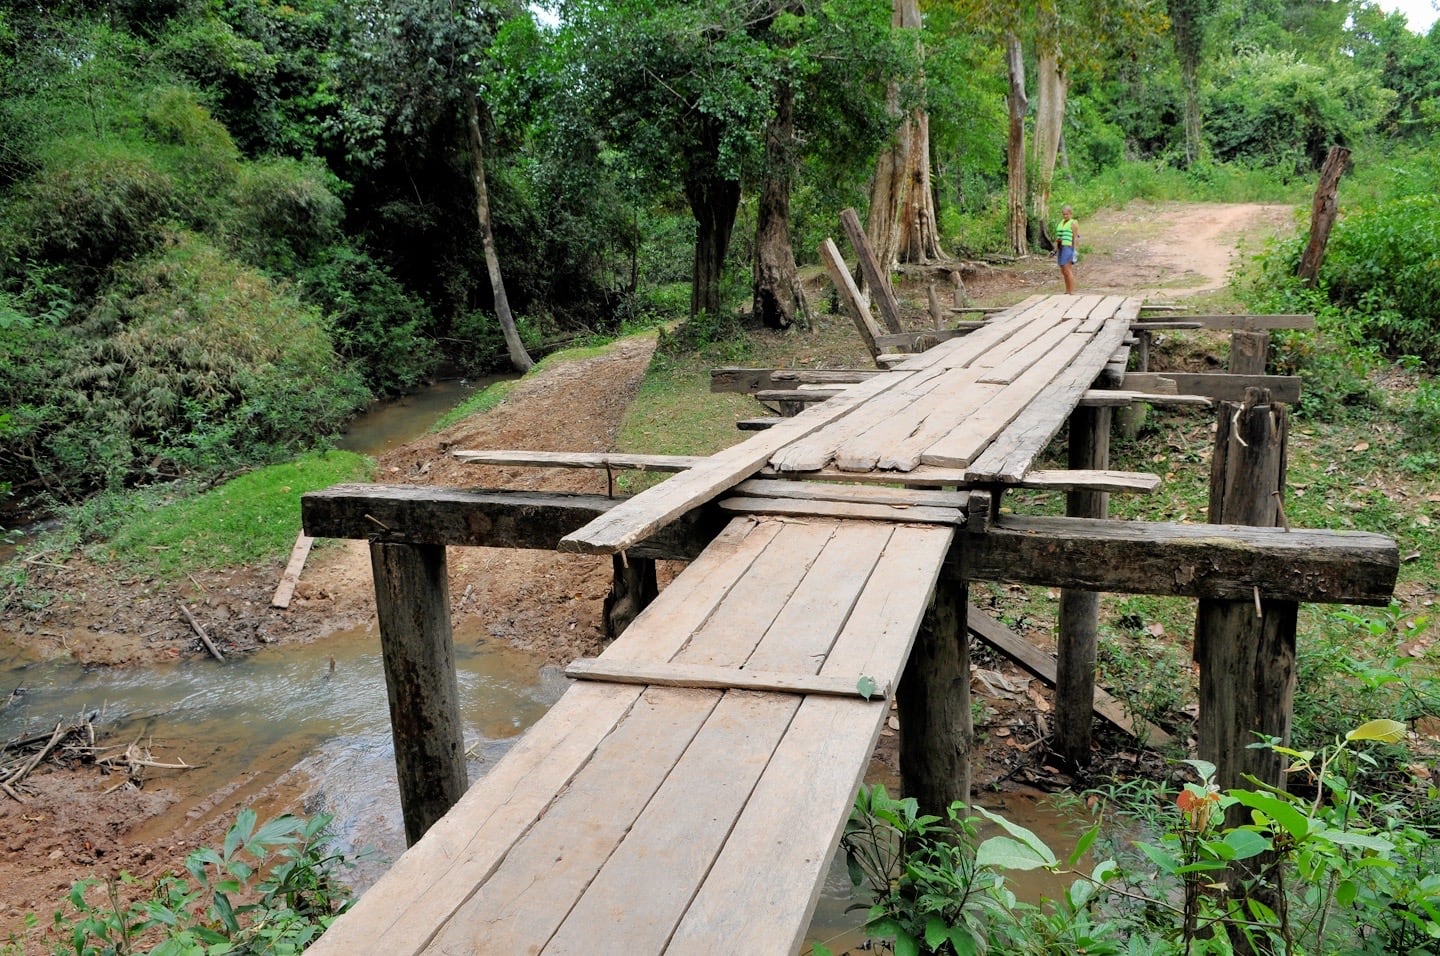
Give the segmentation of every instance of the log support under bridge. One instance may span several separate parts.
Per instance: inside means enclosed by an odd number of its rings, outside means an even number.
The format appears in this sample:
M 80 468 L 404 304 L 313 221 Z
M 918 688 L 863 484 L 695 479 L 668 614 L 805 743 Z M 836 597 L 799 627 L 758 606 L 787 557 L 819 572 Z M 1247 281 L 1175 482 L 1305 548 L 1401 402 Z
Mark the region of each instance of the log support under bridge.
M 938 608 L 927 623 L 917 658 L 942 663 L 945 673 L 963 674 L 958 622 L 965 606 L 963 582 L 987 580 L 1083 590 L 1173 595 L 1229 601 L 1253 601 L 1257 588 L 1268 600 L 1381 605 L 1389 602 L 1399 564 L 1395 542 L 1378 534 L 1223 525 L 1194 525 L 1006 515 L 957 536 L 940 578 Z M 405 574 L 405 586 L 379 588 L 382 644 L 408 646 L 448 637 L 448 619 L 435 610 L 443 598 L 444 545 L 554 549 L 561 538 L 615 506 L 619 500 L 594 495 L 425 488 L 360 484 L 335 486 L 303 497 L 304 530 L 314 537 L 367 539 L 397 567 L 421 567 L 425 573 Z M 453 801 L 454 781 L 464 779 L 464 753 L 431 746 L 423 722 L 396 721 L 396 753 L 424 753 L 431 769 L 425 775 L 400 777 L 408 834 L 412 841 L 434 818 L 435 801 Z M 924 780 L 949 770 L 912 766 L 932 753 L 969 754 L 969 707 L 955 714 L 953 701 L 931 704 L 942 684 L 968 693 L 968 684 L 934 670 L 916 686 L 910 675 L 901 689 L 912 723 L 927 727 L 939 738 L 909 751 L 910 778 Z M 631 555 L 691 561 L 713 539 L 726 520 L 718 508 L 707 504 L 630 548 Z M 433 691 L 422 683 L 392 683 L 391 693 L 402 698 L 397 708 L 416 707 Z M 1232 739 L 1249 736 L 1250 729 L 1230 729 Z M 946 795 L 961 792 L 954 782 L 944 787 Z

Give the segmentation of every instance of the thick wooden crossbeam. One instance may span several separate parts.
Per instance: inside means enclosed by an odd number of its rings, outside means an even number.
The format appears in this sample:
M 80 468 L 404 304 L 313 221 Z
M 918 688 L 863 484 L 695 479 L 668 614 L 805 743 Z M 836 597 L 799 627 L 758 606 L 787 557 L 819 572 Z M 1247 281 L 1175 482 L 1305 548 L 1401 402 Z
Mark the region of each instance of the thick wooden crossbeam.
M 1125 374 L 1119 385 L 1121 389 L 1164 394 L 1172 389 L 1178 394 L 1203 396 L 1218 401 L 1244 401 L 1246 388 L 1264 388 L 1271 392 L 1272 400 L 1289 404 L 1298 403 L 1301 392 L 1301 380 L 1295 376 L 1263 375 L 1246 375 L 1222 373 L 1189 373 L 1167 372 L 1154 373 L 1131 372 Z
M 1166 315 L 1165 321 L 1195 323 L 1204 328 L 1219 330 L 1256 331 L 1275 329 L 1314 329 L 1316 316 L 1308 314 L 1282 315 L 1278 314 L 1195 315 L 1176 313 Z
M 1194 597 L 1253 600 L 1258 590 L 1260 598 L 1320 603 L 1386 604 L 1391 600 L 1399 564 L 1398 546 L 1391 538 L 1367 532 L 1262 528 L 1227 525 L 1195 525 L 1007 515 L 982 533 L 958 536 L 965 546 L 965 576 L 975 579 L 1106 592 L 1163 594 Z
M 407 485 L 341 484 L 302 496 L 302 516 L 306 533 L 316 537 L 381 540 L 399 543 L 539 549 L 554 550 L 564 536 L 580 528 L 625 500 L 598 495 L 470 489 Z M 708 506 L 682 516 L 676 522 L 632 545 L 628 552 L 633 556 L 685 560 L 694 559 L 721 529 L 726 519 Z

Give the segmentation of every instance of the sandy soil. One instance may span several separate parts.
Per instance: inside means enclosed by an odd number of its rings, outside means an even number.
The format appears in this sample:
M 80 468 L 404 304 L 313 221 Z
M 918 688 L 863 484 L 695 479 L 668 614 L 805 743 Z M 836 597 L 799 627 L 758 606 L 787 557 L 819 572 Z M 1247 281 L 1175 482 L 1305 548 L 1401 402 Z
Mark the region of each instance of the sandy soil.
M 115 578 L 112 570 L 82 561 L 27 567 L 32 585 L 59 595 L 43 609 L 5 611 L 0 627 L 39 656 L 66 654 L 85 664 L 139 666 L 148 661 L 204 654 L 177 606 L 187 601 L 222 648 L 238 653 L 265 643 L 309 640 L 374 618 L 368 553 L 362 541 L 316 549 L 287 611 L 268 606 L 284 560 L 240 571 L 198 574 L 180 583 Z M 111 783 L 89 770 L 37 774 L 26 804 L 0 798 L 0 938 L 18 928 L 27 909 L 46 913 L 76 878 L 125 870 L 155 873 L 222 828 L 224 815 L 266 788 L 247 784 L 209 795 L 187 795 L 188 819 L 163 840 L 147 838 L 176 795 L 159 791 L 101 793 Z M 551 368 L 522 380 L 508 401 L 491 413 L 406 445 L 380 459 L 380 482 L 605 491 L 603 473 L 481 468 L 456 463 L 449 452 L 466 447 L 597 451 L 611 448 L 624 412 L 650 362 L 653 338 L 624 341 L 599 356 Z M 1081 222 L 1082 261 L 1077 275 L 1084 291 L 1119 291 L 1167 300 L 1223 287 L 1237 246 L 1250 247 L 1290 221 L 1291 210 L 1277 206 L 1137 204 Z M 489 632 L 559 662 L 600 650 L 602 601 L 610 585 L 610 560 L 510 550 L 451 549 L 451 589 L 456 617 L 478 615 Z M 1007 269 L 987 269 L 968 280 L 971 294 L 984 301 L 1023 292 L 1062 292 L 1058 271 L 1049 259 L 1032 258 Z M 1002 746 L 979 777 L 1013 774 L 1020 748 Z M 882 741 L 882 760 L 893 768 L 893 730 Z M 1029 706 L 1023 685 L 1008 707 Z M 269 792 L 269 800 L 283 804 L 286 795 Z

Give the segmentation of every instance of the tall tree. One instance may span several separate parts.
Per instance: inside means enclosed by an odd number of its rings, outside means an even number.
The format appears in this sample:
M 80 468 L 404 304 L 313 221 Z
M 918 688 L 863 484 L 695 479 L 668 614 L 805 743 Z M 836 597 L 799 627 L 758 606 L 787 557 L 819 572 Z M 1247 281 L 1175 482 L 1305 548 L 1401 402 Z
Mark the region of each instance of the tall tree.
M 899 122 L 892 143 L 880 154 L 872 184 L 866 234 L 878 260 L 886 269 L 898 263 L 922 263 L 935 260 L 941 256 L 937 218 L 931 180 L 929 117 L 923 103 L 908 107 L 902 102 L 899 81 L 891 85 L 889 96 L 890 109 Z M 892 27 L 909 33 L 916 55 L 917 66 L 914 81 L 917 90 L 923 90 L 921 19 L 918 0 L 893 0 Z
M 1180 65 L 1184 98 L 1185 155 L 1187 166 L 1196 163 L 1200 157 L 1203 145 L 1198 90 L 1198 71 L 1204 44 L 1206 24 L 1217 8 L 1217 0 L 1166 0 L 1166 7 L 1170 20 L 1176 55 Z
M 1007 137 L 1008 204 L 1007 227 L 1010 250 L 1017 255 L 1028 255 L 1026 204 L 1026 159 L 1024 126 L 1028 103 L 1025 88 L 1025 72 L 1023 48 L 1019 37 L 1013 30 L 1006 35 L 1007 67 L 1009 82 L 1007 105 L 1009 119 Z
M 1032 174 L 1034 179 L 1031 200 L 1034 221 L 1048 243 L 1051 238 L 1049 231 L 1049 206 L 1058 154 L 1063 134 L 1063 123 L 1070 79 L 1068 68 L 1061 46 L 1061 24 L 1058 9 L 1049 3 L 1040 3 L 1036 12 L 1036 107 L 1035 130 L 1032 142 Z

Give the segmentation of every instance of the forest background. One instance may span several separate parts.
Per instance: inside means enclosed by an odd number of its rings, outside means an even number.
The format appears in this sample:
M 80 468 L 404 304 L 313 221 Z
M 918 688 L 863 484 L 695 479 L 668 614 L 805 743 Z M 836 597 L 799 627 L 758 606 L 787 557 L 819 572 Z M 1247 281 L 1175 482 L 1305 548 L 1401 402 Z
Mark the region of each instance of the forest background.
M 891 263 L 1046 249 L 1052 190 L 1084 212 L 1137 197 L 1304 201 L 1331 144 L 1355 150 L 1342 216 L 1316 289 L 1287 280 L 1304 237 L 1272 251 L 1266 278 L 1250 292 L 1256 307 L 1318 312 L 1343 349 L 1323 356 L 1302 344 L 1288 358 L 1318 373 L 1353 367 L 1361 354 L 1431 368 L 1440 357 L 1440 270 L 1436 266 L 1440 33 L 1412 34 L 1402 15 L 1354 0 L 1104 0 L 891 4 L 869 0 L 686 3 L 576 0 L 539 8 L 431 0 L 172 0 L 163 3 L 76 1 L 0 8 L 0 498 L 28 514 L 133 485 L 227 474 L 322 443 L 372 398 L 405 391 L 444 369 L 461 374 L 514 365 L 561 342 L 700 315 L 705 324 L 804 325 L 807 305 L 794 280 L 844 207 L 868 210 L 873 235 L 882 201 L 922 210 L 919 241 L 902 234 L 885 249 Z M 879 168 L 921 171 L 919 199 L 881 194 Z M 1361 397 L 1350 379 L 1312 399 L 1335 407 Z

